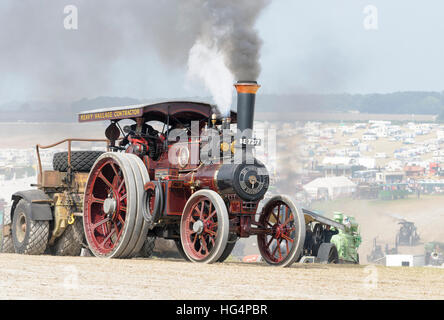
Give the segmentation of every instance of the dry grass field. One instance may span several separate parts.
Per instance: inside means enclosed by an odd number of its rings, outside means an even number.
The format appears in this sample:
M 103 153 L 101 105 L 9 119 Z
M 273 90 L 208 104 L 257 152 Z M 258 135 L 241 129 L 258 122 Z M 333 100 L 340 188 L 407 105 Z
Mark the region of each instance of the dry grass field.
M 0 254 L 0 299 L 194 299 L 200 300 L 215 299 L 241 299 L 252 300 L 256 299 L 277 300 L 310 299 L 444 299 L 444 269 L 428 268 L 395 268 L 368 266 L 336 265 L 295 265 L 286 269 L 271 267 L 264 264 L 225 263 L 208 265 L 194 264 L 177 260 L 146 259 L 112 260 L 86 257 L 27 256 L 12 254 Z

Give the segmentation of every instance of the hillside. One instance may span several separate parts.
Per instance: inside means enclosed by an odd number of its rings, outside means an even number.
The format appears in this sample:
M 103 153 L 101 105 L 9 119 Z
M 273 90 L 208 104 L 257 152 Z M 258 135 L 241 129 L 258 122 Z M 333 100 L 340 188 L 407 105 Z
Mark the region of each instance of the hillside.
M 440 115 L 439 120 L 444 120 L 444 92 L 415 92 L 400 92 L 384 94 L 323 94 L 301 94 L 281 95 L 261 94 L 257 95 L 256 112 L 268 112 L 273 111 L 298 113 L 308 111 L 315 113 L 355 112 L 377 114 L 413 114 Z M 5 122 L 18 121 L 75 122 L 77 113 L 84 110 L 114 106 L 135 104 L 150 101 L 146 99 L 138 99 L 127 97 L 98 97 L 90 99 L 85 98 L 74 102 L 43 102 L 39 101 L 23 102 L 11 102 L 0 106 L 2 114 L 0 121 Z M 182 98 L 191 100 L 212 101 L 208 97 Z M 164 97 L 156 100 L 167 100 L 170 98 Z

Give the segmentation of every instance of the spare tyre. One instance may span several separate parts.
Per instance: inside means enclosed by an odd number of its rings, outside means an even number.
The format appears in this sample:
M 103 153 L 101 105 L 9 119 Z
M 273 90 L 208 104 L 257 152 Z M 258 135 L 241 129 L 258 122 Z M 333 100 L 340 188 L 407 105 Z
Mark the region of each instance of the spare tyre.
M 80 172 L 89 172 L 97 159 L 100 155 L 105 152 L 99 151 L 71 151 L 71 166 L 73 171 Z M 53 168 L 55 171 L 66 172 L 68 168 L 68 152 L 60 152 L 54 154 L 53 161 Z

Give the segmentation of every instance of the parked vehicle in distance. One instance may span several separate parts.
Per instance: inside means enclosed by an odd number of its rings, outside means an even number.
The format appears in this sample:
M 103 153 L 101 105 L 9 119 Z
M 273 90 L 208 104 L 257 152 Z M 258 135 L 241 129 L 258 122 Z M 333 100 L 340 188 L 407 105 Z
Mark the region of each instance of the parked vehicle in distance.
M 416 245 L 419 241 L 420 238 L 418 233 L 416 227 L 413 222 L 405 221 L 407 220 L 402 219 L 398 224 L 402 225 L 401 226 L 396 236 L 396 240 L 395 242 L 396 246 L 401 246 L 403 245 L 412 246 Z

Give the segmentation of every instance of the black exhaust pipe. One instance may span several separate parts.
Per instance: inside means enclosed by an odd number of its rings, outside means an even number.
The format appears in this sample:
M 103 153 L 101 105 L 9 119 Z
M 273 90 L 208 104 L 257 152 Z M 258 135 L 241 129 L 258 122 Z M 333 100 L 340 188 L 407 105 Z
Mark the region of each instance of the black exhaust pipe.
M 256 81 L 238 81 L 235 85 L 237 92 L 237 126 L 238 130 L 243 131 L 247 129 L 253 130 L 254 116 L 255 103 L 255 99 L 257 91 L 260 87 Z

